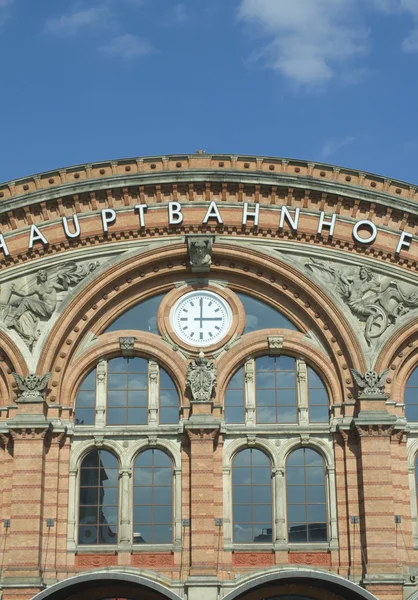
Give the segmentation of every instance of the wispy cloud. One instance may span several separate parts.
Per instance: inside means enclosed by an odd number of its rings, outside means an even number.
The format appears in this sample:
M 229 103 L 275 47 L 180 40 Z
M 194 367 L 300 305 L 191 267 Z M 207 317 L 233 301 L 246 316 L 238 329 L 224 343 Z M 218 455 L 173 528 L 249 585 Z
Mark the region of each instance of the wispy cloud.
M 15 0 L 0 0 L 0 8 L 4 8 L 11 5 L 14 1 Z
M 321 158 L 325 160 L 338 153 L 341 149 L 350 145 L 354 143 L 358 139 L 354 136 L 347 136 L 342 138 L 335 138 L 327 140 L 324 145 L 320 153 Z
M 403 40 L 402 45 L 403 51 L 410 53 L 418 52 L 418 0 L 373 0 L 374 8 L 388 14 L 394 14 L 405 15 L 412 18 L 412 28 Z
M 173 21 L 178 24 L 182 24 L 186 22 L 188 19 L 188 15 L 185 4 L 179 3 L 175 5 L 174 10 Z
M 114 38 L 109 44 L 103 46 L 99 49 L 101 53 L 110 56 L 128 59 L 134 59 L 148 55 L 154 52 L 155 50 L 151 44 L 146 40 L 138 36 L 131 34 L 126 34 Z
M 261 59 L 270 67 L 279 72 L 298 84 L 311 85 L 323 84 L 335 77 L 337 70 L 342 66 L 348 69 L 354 59 L 365 54 L 368 47 L 366 30 L 361 24 L 357 10 L 357 0 L 241 0 L 238 17 L 268 39 L 256 56 Z
M 73 35 L 86 28 L 106 24 L 110 14 L 108 8 L 104 7 L 92 7 L 90 8 L 77 10 L 60 16 L 60 17 L 49 19 L 46 24 L 46 31 L 51 34 L 68 35 Z

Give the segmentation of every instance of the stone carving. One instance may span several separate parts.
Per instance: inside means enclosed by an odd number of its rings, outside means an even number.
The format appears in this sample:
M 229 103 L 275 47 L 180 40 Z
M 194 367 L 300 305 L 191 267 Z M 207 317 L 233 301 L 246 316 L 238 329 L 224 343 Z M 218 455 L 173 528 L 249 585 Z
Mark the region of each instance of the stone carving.
M 118 558 L 115 554 L 110 555 L 104 554 L 90 554 L 86 555 L 80 554 L 76 554 L 76 568 L 96 568 L 105 567 L 116 566 Z
M 140 554 L 133 554 L 131 557 L 131 565 L 137 567 L 146 567 L 150 568 L 167 567 L 174 567 L 174 554 L 170 553 L 164 553 L 148 554 L 142 553 Z
M 85 278 L 99 266 L 98 261 L 90 262 L 86 265 L 81 265 L 72 261 L 47 269 L 40 269 L 32 279 L 24 285 L 19 287 L 13 282 L 5 289 L 0 290 L 3 302 L 0 301 L 0 320 L 9 328 L 15 329 L 31 349 L 41 333 L 41 324 L 48 321 L 69 290 Z
M 370 370 L 363 375 L 358 371 L 351 368 L 351 372 L 361 396 L 380 396 L 384 395 L 385 381 L 391 369 L 387 369 L 379 375 L 374 371 Z
M 196 236 L 188 237 L 187 240 L 190 264 L 192 271 L 209 271 L 212 260 L 211 256 L 212 252 L 213 236 L 201 236 Z
M 123 357 L 129 357 L 134 355 L 134 345 L 136 338 L 134 337 L 120 337 L 119 339 L 120 349 Z
M 388 278 L 382 279 L 366 266 L 358 267 L 354 270 L 349 268 L 337 268 L 324 261 L 311 258 L 309 262 L 304 265 L 307 270 L 317 275 L 328 284 L 332 285 L 333 289 L 349 307 L 351 311 L 360 321 L 365 323 L 365 338 L 370 345 L 372 339 L 380 337 L 385 331 L 389 325 L 395 323 L 397 318 L 407 313 L 413 308 L 418 308 L 418 292 L 405 293 L 398 284 Z
M 268 336 L 268 342 L 269 350 L 271 354 L 280 354 L 283 348 L 284 338 L 283 336 Z
M 289 552 L 288 556 L 288 560 L 289 564 L 314 565 L 322 565 L 331 566 L 331 554 L 323 552 L 314 552 L 310 553 L 304 552 Z
M 275 563 L 274 554 L 270 552 L 262 553 L 263 552 L 246 553 L 242 552 L 238 553 L 234 552 L 232 555 L 233 562 L 233 566 L 242 567 L 262 567 L 273 566 Z
M 217 382 L 216 367 L 213 362 L 208 360 L 201 351 L 198 358 L 188 365 L 186 383 L 191 392 L 193 401 L 202 402 L 206 402 L 210 401 Z
M 13 374 L 19 390 L 18 397 L 20 402 L 35 402 L 37 401 L 42 402 L 44 399 L 44 392 L 47 386 L 49 380 L 53 373 L 50 372 L 42 376 L 39 376 L 35 374 L 30 374 L 25 377 L 13 372 Z

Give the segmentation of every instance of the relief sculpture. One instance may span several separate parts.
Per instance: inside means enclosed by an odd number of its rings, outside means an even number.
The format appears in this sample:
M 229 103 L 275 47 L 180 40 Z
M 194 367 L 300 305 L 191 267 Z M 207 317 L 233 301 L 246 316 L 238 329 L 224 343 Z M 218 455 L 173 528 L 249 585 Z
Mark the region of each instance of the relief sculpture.
M 33 278 L 21 285 L 14 282 L 7 286 L 1 286 L 0 320 L 10 329 L 14 329 L 25 341 L 31 350 L 41 332 L 41 325 L 49 320 L 68 291 L 97 269 L 99 264 L 96 260 L 83 265 L 72 262 L 67 262 L 63 265 L 47 269 L 40 269 Z
M 362 266 L 351 269 L 338 268 L 324 261 L 311 258 L 309 262 L 304 265 L 306 269 L 319 277 L 328 284 L 332 285 L 333 291 L 338 294 L 343 301 L 349 308 L 352 314 L 361 322 L 365 324 L 364 333 L 365 338 L 370 345 L 372 339 L 378 338 L 385 332 L 389 325 L 394 324 L 399 317 L 406 314 L 413 308 L 418 308 L 418 292 L 406 292 L 402 290 L 398 283 L 387 278 L 382 278 L 375 274 L 370 268 Z

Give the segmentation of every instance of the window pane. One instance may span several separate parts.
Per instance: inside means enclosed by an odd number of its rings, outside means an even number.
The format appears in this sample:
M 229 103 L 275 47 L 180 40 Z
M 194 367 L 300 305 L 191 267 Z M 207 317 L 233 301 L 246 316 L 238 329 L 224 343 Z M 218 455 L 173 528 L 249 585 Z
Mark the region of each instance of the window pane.
M 147 408 L 128 408 L 128 414 L 127 425 L 145 425 L 147 422 Z
M 271 371 L 258 371 L 257 374 L 257 388 L 263 388 L 274 389 L 275 387 L 275 373 Z
M 77 408 L 75 415 L 75 425 L 94 425 L 95 419 L 95 409 L 89 409 Z
M 134 528 L 133 543 L 168 543 L 172 542 L 173 518 L 173 470 L 171 458 L 164 452 L 157 449 L 143 451 L 136 460 L 134 472 Z
M 296 423 L 297 421 L 297 410 L 295 406 L 295 408 L 289 407 L 279 407 L 277 411 L 278 418 L 277 421 L 279 423 Z
M 166 389 L 160 391 L 160 406 L 169 406 L 178 408 L 179 404 L 179 398 L 176 390 L 175 389 L 171 389 L 171 390 Z
M 109 373 L 108 376 L 108 389 L 111 390 L 125 390 L 127 387 L 127 375 L 123 373 Z
M 276 397 L 277 395 L 276 390 L 272 389 L 271 390 L 259 389 L 257 387 L 257 406 L 261 408 L 263 406 L 271 406 L 276 407 Z
M 320 454 L 311 448 L 300 448 L 291 453 L 288 458 L 286 468 L 287 494 L 287 513 L 289 533 L 289 542 L 323 541 L 327 539 L 326 509 L 325 496 L 325 480 L 324 463 Z M 299 485 L 290 485 L 295 482 Z
M 260 423 L 275 423 L 276 421 L 276 408 L 274 407 L 261 407 L 257 408 L 257 422 Z
M 128 406 L 133 407 L 147 407 L 148 401 L 148 395 L 146 391 L 141 391 L 137 390 L 135 391 L 129 391 L 127 396 L 128 400 Z
M 128 385 L 128 389 L 133 390 L 139 390 L 137 389 L 147 390 L 148 384 L 147 379 L 147 375 L 145 374 L 136 373 L 134 374 L 128 374 L 127 381 Z
M 143 331 L 158 334 L 157 321 L 156 317 L 160 303 L 165 294 L 160 294 L 141 302 L 118 317 L 104 332 L 104 333 L 112 331 L 123 330 L 127 329 Z
M 256 362 L 257 370 L 258 371 L 274 371 L 275 367 L 275 361 L 274 357 L 267 356 L 264 356 L 257 358 Z
M 126 409 L 124 408 L 108 408 L 107 413 L 107 419 L 108 425 L 121 425 L 126 424 Z
M 143 373 L 147 374 L 148 372 L 148 362 L 146 359 L 138 357 L 130 357 L 132 358 L 128 358 L 128 372 L 131 373 Z
M 320 422 L 324 423 L 328 422 L 329 418 L 329 413 L 328 406 L 311 406 L 310 409 L 309 413 L 310 417 L 310 422 L 314 423 L 316 422 Z
M 167 407 L 164 407 L 160 408 L 160 419 L 159 419 L 161 424 L 168 424 L 177 423 L 179 420 L 179 410 L 176 406 L 176 408 Z
M 126 358 L 119 356 L 108 361 L 108 372 L 111 373 L 126 373 L 127 371 L 128 366 L 128 362 Z
M 238 292 L 237 295 L 243 304 L 246 316 L 246 322 L 244 332 L 244 334 L 262 329 L 273 328 L 281 328 L 293 330 L 297 330 L 297 329 L 290 320 L 277 310 L 267 303 L 242 293 Z
M 243 408 L 231 407 L 227 407 L 226 406 L 224 416 L 226 424 L 227 423 L 244 423 L 244 410 Z
M 94 390 L 92 391 L 80 391 L 77 396 L 77 408 L 80 407 L 94 407 L 95 405 L 95 392 Z
M 125 407 L 127 402 L 127 396 L 126 391 L 109 391 L 108 394 L 108 406 L 113 407 Z
M 163 389 L 175 389 L 175 386 L 173 381 L 166 371 L 165 370 L 160 368 L 160 388 Z
M 261 543 L 261 541 L 271 541 L 272 537 L 271 475 L 271 464 L 269 458 L 264 453 L 257 449 L 245 449 L 237 454 L 234 460 L 232 469 L 233 491 L 233 501 L 234 543 Z M 263 533 L 263 529 L 269 531 Z

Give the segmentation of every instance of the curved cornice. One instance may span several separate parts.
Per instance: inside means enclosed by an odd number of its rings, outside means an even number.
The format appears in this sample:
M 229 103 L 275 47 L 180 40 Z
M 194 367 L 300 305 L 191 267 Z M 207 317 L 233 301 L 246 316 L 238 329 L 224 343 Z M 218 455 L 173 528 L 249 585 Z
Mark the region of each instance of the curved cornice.
M 208 181 L 221 183 L 226 182 L 251 185 L 289 187 L 352 197 L 405 211 L 418 211 L 418 189 L 415 185 L 356 170 L 320 163 L 293 159 L 253 156 L 194 154 L 121 159 L 68 167 L 14 180 L 0 185 L 0 213 L 40 202 L 46 202 L 64 196 L 114 188 L 171 183 L 204 183 Z

